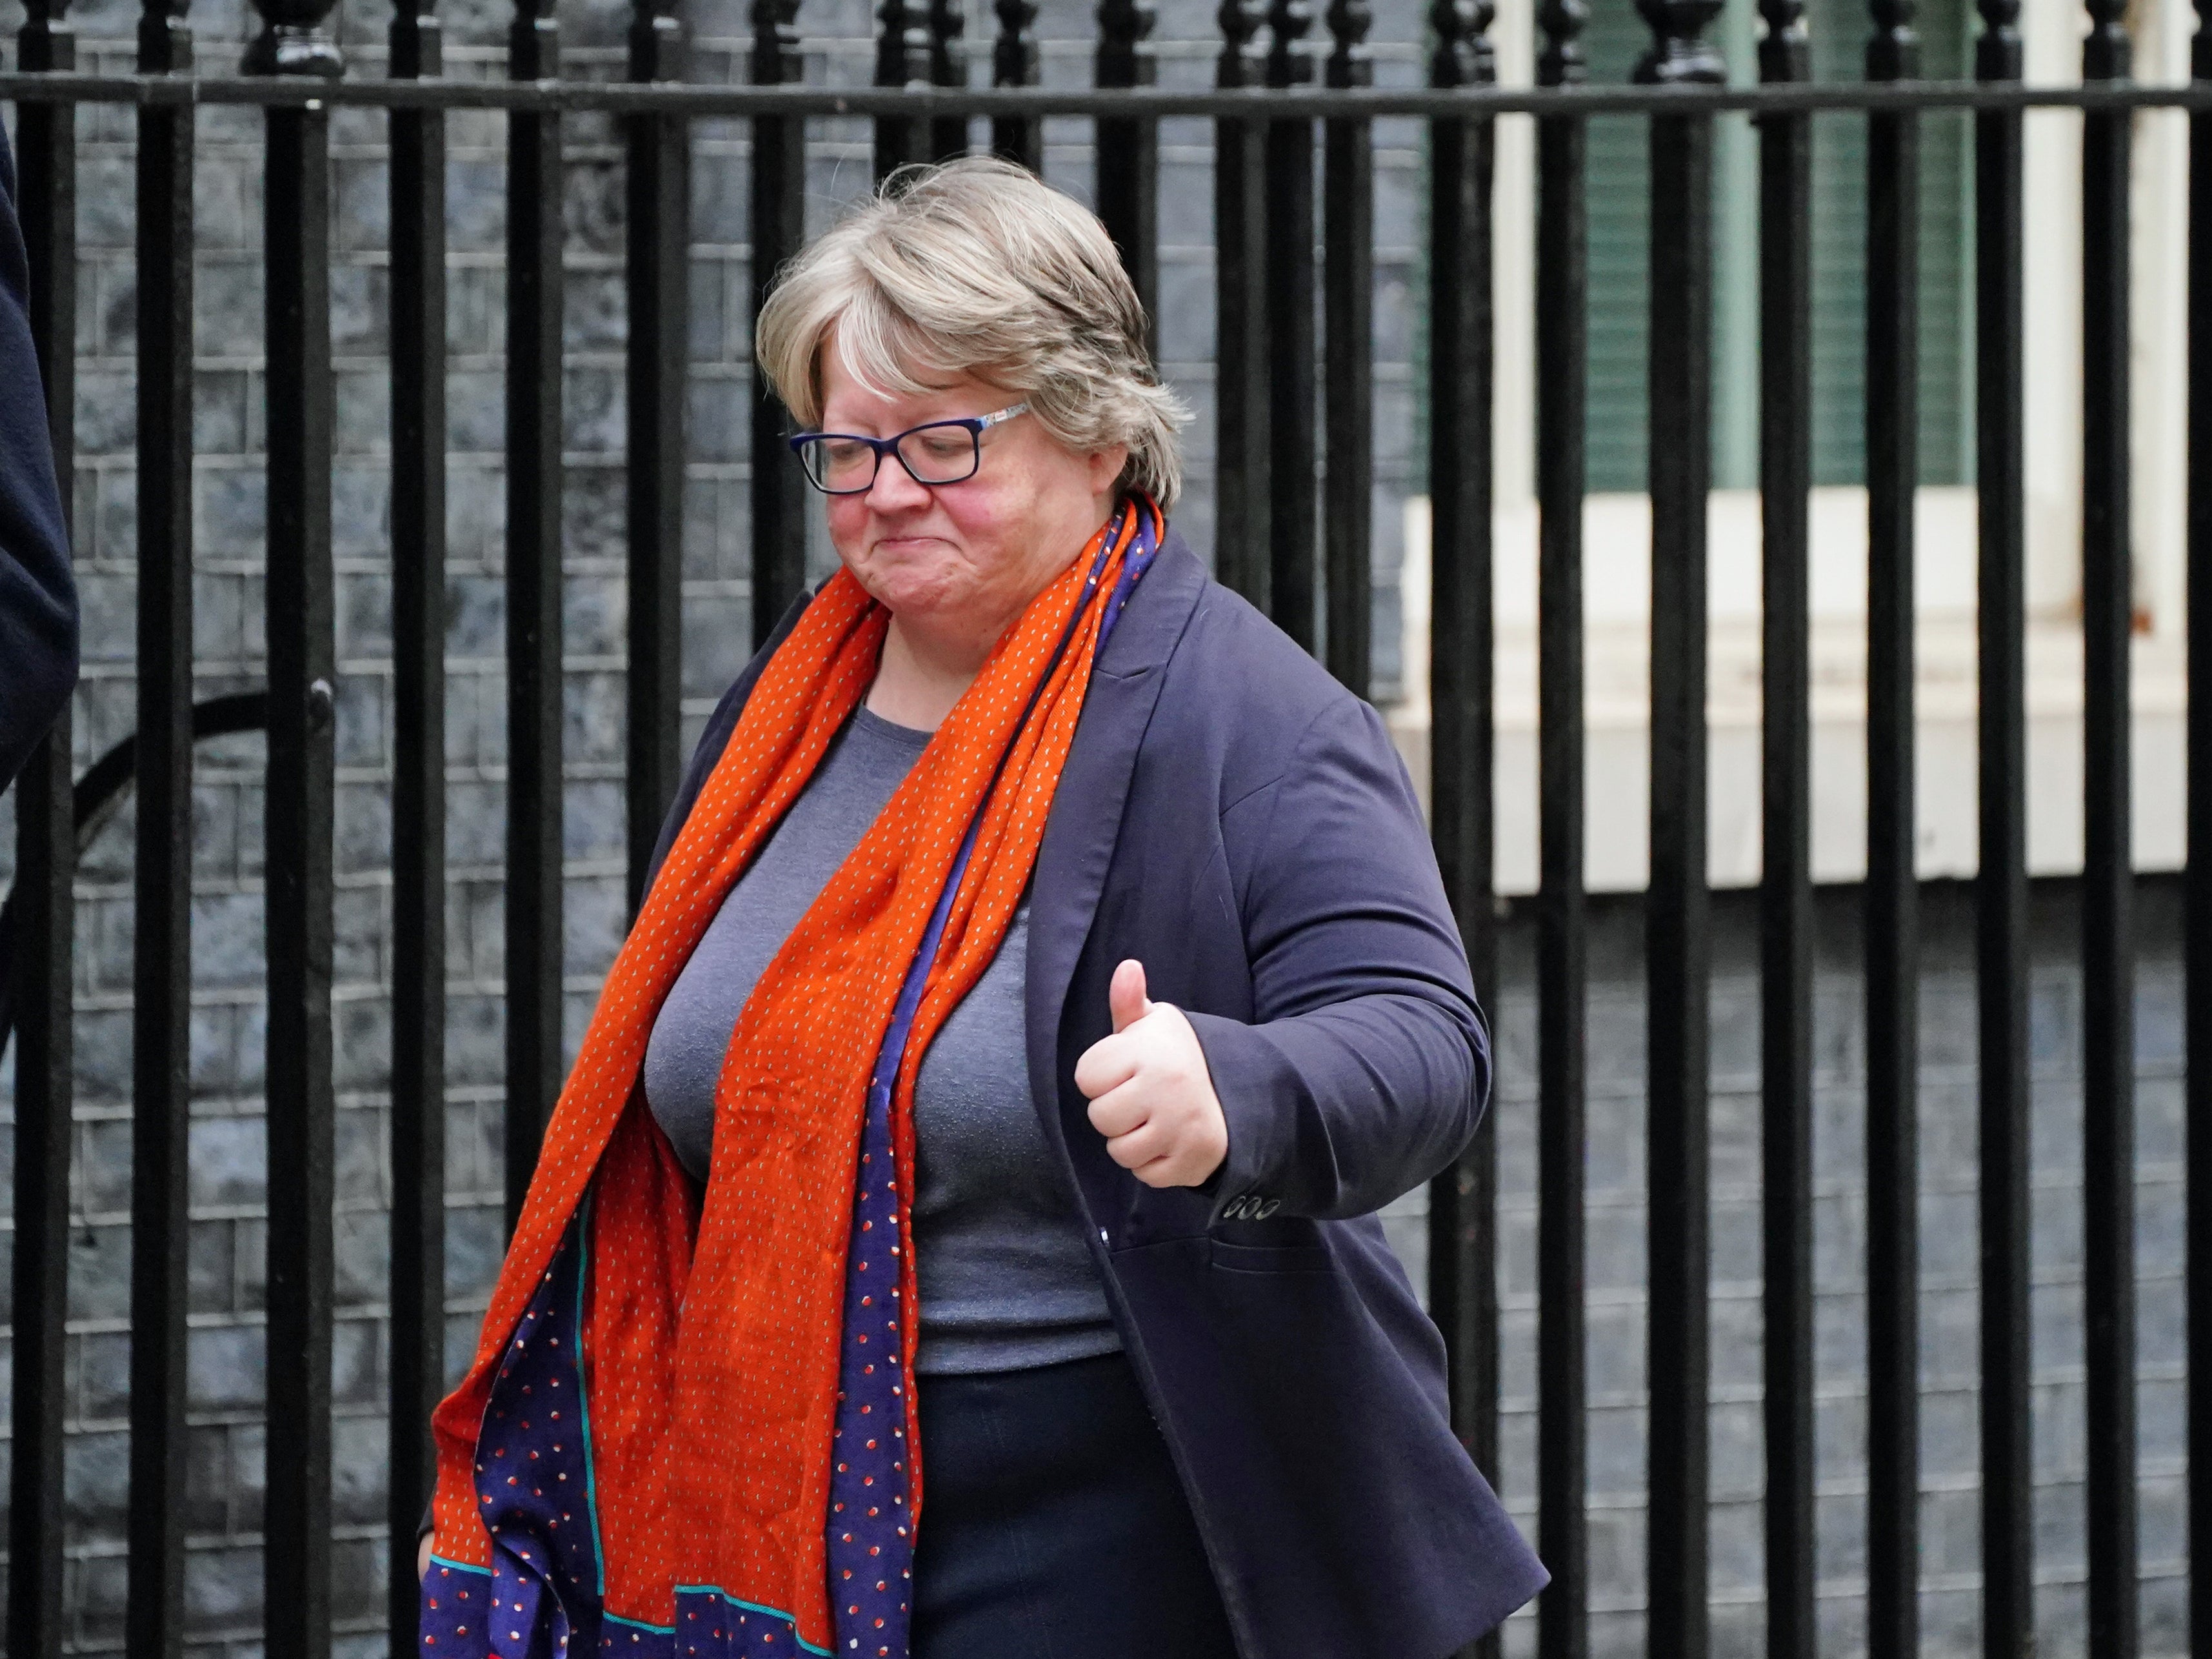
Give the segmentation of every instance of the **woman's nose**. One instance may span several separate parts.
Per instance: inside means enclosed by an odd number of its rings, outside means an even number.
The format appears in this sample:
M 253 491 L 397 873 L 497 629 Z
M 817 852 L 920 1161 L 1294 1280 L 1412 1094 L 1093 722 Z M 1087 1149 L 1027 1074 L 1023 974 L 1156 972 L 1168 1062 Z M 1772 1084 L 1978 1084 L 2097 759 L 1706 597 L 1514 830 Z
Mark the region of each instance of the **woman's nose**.
M 908 510 L 927 503 L 930 497 L 927 487 L 915 481 L 896 455 L 883 455 L 866 500 L 872 509 L 880 512 Z

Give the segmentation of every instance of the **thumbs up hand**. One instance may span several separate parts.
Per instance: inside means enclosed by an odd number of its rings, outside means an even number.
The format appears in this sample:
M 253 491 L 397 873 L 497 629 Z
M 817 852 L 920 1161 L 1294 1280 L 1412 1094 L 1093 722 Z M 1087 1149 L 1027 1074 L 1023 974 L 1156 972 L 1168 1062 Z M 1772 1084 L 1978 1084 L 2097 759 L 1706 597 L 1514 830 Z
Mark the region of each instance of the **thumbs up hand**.
M 1106 1141 L 1109 1156 L 1150 1186 L 1198 1186 L 1212 1175 L 1225 1158 L 1228 1139 L 1225 1119 L 1195 1032 L 1179 1008 L 1148 1000 L 1143 965 L 1127 959 L 1116 969 L 1109 985 L 1109 1006 L 1115 1033 L 1091 1046 L 1079 1060 L 1074 1075 L 1077 1086 L 1090 1101 L 1089 1120 Z

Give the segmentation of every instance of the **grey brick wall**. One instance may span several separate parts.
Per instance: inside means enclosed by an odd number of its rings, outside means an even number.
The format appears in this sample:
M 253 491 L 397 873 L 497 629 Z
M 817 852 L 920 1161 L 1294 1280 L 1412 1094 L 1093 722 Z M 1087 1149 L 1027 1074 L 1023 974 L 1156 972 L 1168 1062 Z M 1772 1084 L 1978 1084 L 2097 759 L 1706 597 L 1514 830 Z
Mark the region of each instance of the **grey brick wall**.
M 340 454 L 334 479 L 339 592 L 339 1304 L 335 1378 L 339 1650 L 382 1652 L 390 674 L 382 118 L 342 111 L 333 124 L 340 242 L 333 262 Z M 482 113 L 451 121 L 448 1363 L 471 1341 L 500 1249 L 503 827 L 503 124 Z M 202 746 L 196 797 L 189 1606 L 196 1653 L 258 1653 L 265 1278 L 258 738 Z M 622 926 L 622 162 L 607 123 L 579 118 L 568 128 L 568 962 L 571 1033 L 580 1030 Z M 99 837 L 79 879 L 78 1128 L 72 1178 L 68 1548 L 74 1651 L 119 1649 L 127 1502 L 131 838 L 129 808 Z M 251 111 L 199 113 L 196 552 L 199 695 L 256 684 L 264 670 L 259 120 Z M 71 483 L 85 602 L 86 679 L 76 701 L 80 769 L 132 728 L 135 579 L 131 119 L 116 110 L 82 116 L 78 459 Z M 1592 1156 L 1593 1488 L 1601 1495 L 1597 1626 L 1603 1650 L 1635 1645 L 1640 1574 L 1640 1005 L 1632 909 L 1598 906 Z M 684 638 L 687 719 L 695 727 L 741 662 L 750 634 L 744 381 L 750 370 L 743 124 L 702 122 L 696 129 Z M 1930 1639 L 1972 1618 L 1971 1008 L 1956 906 L 1932 908 L 1928 1112 Z M 1716 1623 L 1732 1650 L 1757 1644 L 1755 988 L 1741 904 L 1724 904 L 1725 945 L 1716 1003 Z M 2063 930 L 2050 920 L 2038 1001 L 2039 1441 L 2052 1651 L 2079 1650 L 2078 1268 L 2067 1078 L 2077 1022 Z M 1854 1647 L 1863 1487 L 1855 1486 L 1857 1238 L 1851 961 L 1839 942 L 1821 980 L 1825 1602 L 1834 1652 Z M 2144 1024 L 2146 1555 L 2153 1629 L 2172 1645 L 2180 1580 L 2174 954 L 2159 941 L 2146 974 Z M 1420 473 L 1412 368 L 1419 305 L 1419 134 L 1410 123 L 1377 123 L 1376 618 L 1378 696 L 1395 676 L 1400 505 Z M 1197 413 L 1181 520 L 1202 548 L 1213 514 L 1209 128 L 1183 121 L 1163 131 L 1163 357 Z M 1525 931 L 1516 923 L 1501 1014 L 1510 1498 L 1531 1490 L 1532 1190 Z M 867 0 L 807 0 L 810 75 L 865 81 Z M 810 211 L 819 224 L 867 186 L 865 123 L 816 127 Z M 1212 74 L 1208 0 L 1169 0 L 1160 27 L 1160 81 L 1198 85 Z M 563 8 L 571 75 L 619 74 L 624 11 L 600 2 Z M 500 74 L 506 9 L 472 1 L 447 8 L 451 73 Z M 690 7 L 696 76 L 744 75 L 744 0 Z M 1090 75 L 1084 0 L 1047 0 L 1046 79 L 1083 85 Z M 127 69 L 136 9 L 120 0 L 78 6 L 87 66 Z M 204 0 L 194 18 L 204 67 L 233 67 L 254 26 L 241 0 Z M 1416 79 L 1413 7 L 1379 8 L 1377 81 Z M 1091 181 L 1086 124 L 1048 125 L 1048 174 L 1086 196 Z M 382 7 L 341 7 L 356 75 L 382 73 Z M 1419 1195 L 1394 1207 L 1389 1224 L 1419 1277 Z M 13 855 L 13 796 L 0 796 L 0 881 Z

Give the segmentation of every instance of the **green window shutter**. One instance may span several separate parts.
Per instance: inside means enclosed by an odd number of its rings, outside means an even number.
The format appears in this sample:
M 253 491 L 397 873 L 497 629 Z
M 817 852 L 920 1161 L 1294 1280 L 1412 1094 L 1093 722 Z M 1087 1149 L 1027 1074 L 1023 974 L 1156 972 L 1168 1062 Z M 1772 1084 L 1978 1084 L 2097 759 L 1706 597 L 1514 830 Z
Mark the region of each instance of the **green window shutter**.
M 1590 122 L 1588 192 L 1589 246 L 1589 488 L 1593 491 L 1639 491 L 1646 486 L 1649 120 L 1611 116 Z M 1866 119 L 1835 113 L 1814 119 L 1814 470 L 1818 485 L 1863 482 Z M 1972 479 L 1972 160 L 1970 117 L 1948 111 L 1923 118 L 1920 392 L 1922 482 L 1948 485 Z M 1757 140 L 1741 117 L 1716 123 L 1714 482 L 1723 487 L 1756 484 Z M 1863 0 L 1809 0 L 1815 76 L 1823 80 L 1859 80 L 1870 22 Z M 1627 82 L 1650 36 L 1632 4 L 1595 5 L 1585 35 L 1594 84 Z M 1926 0 L 1921 13 L 1924 75 L 1954 79 L 1970 73 L 1970 10 L 1965 0 Z M 1728 16 L 1715 27 L 1739 78 L 1751 72 L 1749 0 L 1729 0 Z
M 1638 116 L 1595 118 L 1589 123 L 1588 186 L 1589 284 L 1587 486 L 1592 492 L 1639 491 L 1645 487 L 1648 436 L 1649 118 Z M 1748 485 L 1756 475 L 1756 152 L 1748 122 L 1740 115 L 1717 119 L 1714 149 L 1713 478 L 1717 486 Z M 1584 38 L 1592 84 L 1626 84 L 1651 42 L 1651 33 L 1631 3 L 1595 5 Z M 1728 0 L 1725 15 L 1710 30 L 1739 76 L 1747 71 L 1753 58 L 1753 0 Z
M 1639 117 L 1596 117 L 1589 123 L 1587 190 L 1589 278 L 1587 488 L 1593 492 L 1642 491 L 1645 486 L 1648 418 L 1646 371 L 1648 351 L 1649 122 Z M 1592 84 L 1627 82 L 1651 37 L 1632 4 L 1617 2 L 1593 5 L 1584 37 Z
M 1865 247 L 1867 225 L 1866 121 L 1863 116 L 1838 113 L 1815 115 L 1814 151 L 1814 475 L 1816 485 L 1849 485 L 1864 481 Z M 1972 461 L 1972 164 L 1970 116 L 1953 110 L 1923 116 L 1921 132 L 1919 445 L 1922 484 L 1970 482 Z M 1859 80 L 1863 73 L 1867 9 L 1855 0 L 1808 0 L 1815 78 L 1827 82 Z M 1936 79 L 1966 78 L 1971 75 L 1968 10 L 1961 0 L 1935 0 L 1920 9 L 1923 75 Z

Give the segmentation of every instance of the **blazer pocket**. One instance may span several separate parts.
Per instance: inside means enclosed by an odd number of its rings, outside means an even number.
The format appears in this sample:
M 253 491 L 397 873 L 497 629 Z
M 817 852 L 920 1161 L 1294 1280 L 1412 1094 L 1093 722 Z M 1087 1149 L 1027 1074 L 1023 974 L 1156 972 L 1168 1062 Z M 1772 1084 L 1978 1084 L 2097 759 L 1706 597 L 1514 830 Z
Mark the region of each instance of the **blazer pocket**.
M 1223 1271 L 1253 1274 L 1329 1273 L 1335 1270 L 1331 1251 L 1323 1244 L 1268 1245 L 1239 1244 L 1216 1238 L 1210 1240 L 1212 1266 Z

